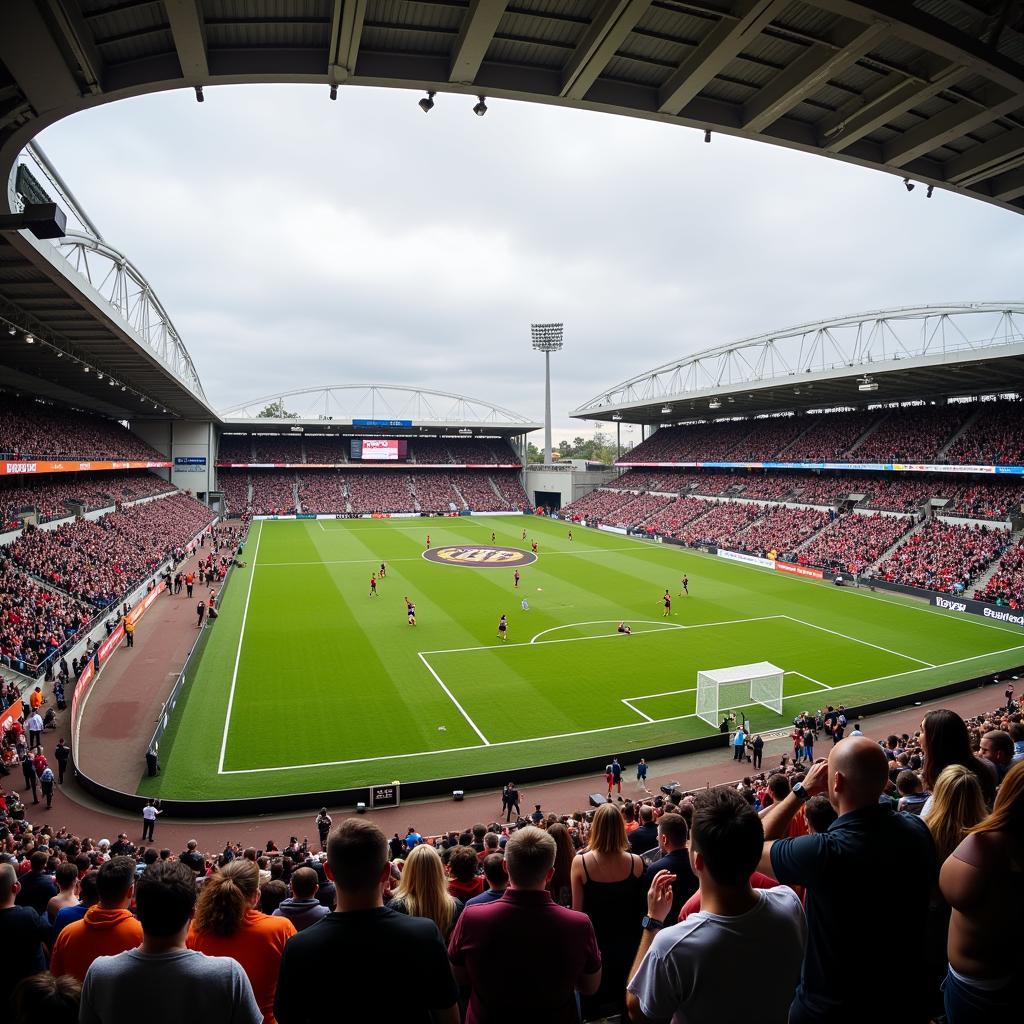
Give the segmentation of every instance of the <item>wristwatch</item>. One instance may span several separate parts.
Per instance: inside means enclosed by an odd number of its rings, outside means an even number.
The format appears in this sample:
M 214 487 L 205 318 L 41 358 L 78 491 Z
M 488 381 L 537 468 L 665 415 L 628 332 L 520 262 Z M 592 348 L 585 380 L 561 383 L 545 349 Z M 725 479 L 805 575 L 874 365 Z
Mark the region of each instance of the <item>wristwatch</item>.
M 659 930 L 665 927 L 665 921 L 660 921 L 647 915 L 642 918 L 641 926 L 643 930 Z
M 810 797 L 810 795 L 802 783 L 798 782 L 793 785 L 791 792 L 801 803 L 805 803 Z

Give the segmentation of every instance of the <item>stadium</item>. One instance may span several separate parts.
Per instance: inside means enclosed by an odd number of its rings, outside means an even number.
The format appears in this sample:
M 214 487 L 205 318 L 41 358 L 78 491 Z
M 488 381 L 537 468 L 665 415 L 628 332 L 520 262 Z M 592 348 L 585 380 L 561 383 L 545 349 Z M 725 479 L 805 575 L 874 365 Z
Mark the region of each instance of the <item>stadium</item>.
M 510 99 L 634 117 L 826 157 L 1013 213 L 1024 213 L 1024 26 L 1019 5 L 948 0 L 912 3 L 421 3 L 20 1 L 0 8 L 0 171 L 8 185 L 0 221 L 0 826 L 0 915 L 26 875 L 56 899 L 63 866 L 73 888 L 128 855 L 141 877 L 164 862 L 195 864 L 201 911 L 233 860 L 261 871 L 248 905 L 270 915 L 286 894 L 345 916 L 330 823 L 376 821 L 390 841 L 383 900 L 434 919 L 450 955 L 464 1020 L 501 1020 L 461 945 L 463 897 L 520 887 L 512 867 L 538 825 L 563 846 L 545 883 L 555 903 L 590 915 L 604 972 L 581 969 L 560 1020 L 711 1019 L 694 1004 L 661 1002 L 638 929 L 658 931 L 657 866 L 694 875 L 691 896 L 720 907 L 709 827 L 714 793 L 733 824 L 757 810 L 765 851 L 757 869 L 802 894 L 811 931 L 831 928 L 814 887 L 768 846 L 820 833 L 877 803 L 903 818 L 931 812 L 884 850 L 918 865 L 951 863 L 973 828 L 1006 837 L 1011 858 L 988 864 L 1003 885 L 1018 854 L 1024 732 L 1017 681 L 1024 669 L 1024 300 L 975 298 L 836 315 L 708 344 L 647 370 L 627 351 L 606 376 L 629 375 L 566 413 L 613 438 L 611 461 L 560 458 L 553 449 L 550 375 L 543 418 L 495 372 L 484 395 L 399 382 L 382 357 L 377 383 L 338 379 L 212 405 L 187 343 L 141 270 L 99 231 L 35 136 L 73 113 L 165 90 L 290 81 L 329 91 L 351 86 L 414 89 L 426 114 L 439 93 Z M 947 947 L 918 971 L 920 1020 L 973 1021 L 952 994 L 957 984 L 988 1009 L 1020 1008 L 1019 969 L 989 951 L 956 959 L 952 936 L 973 910 L 945 891 Z M 927 910 L 901 871 L 880 882 L 856 869 L 839 884 L 866 888 L 870 913 L 921 921 Z M 418 845 L 440 853 L 455 917 L 416 912 L 410 857 Z M 585 892 L 616 855 L 643 855 L 646 883 L 612 912 Z M 779 1018 L 838 1021 L 866 1019 L 878 1008 L 815 1000 L 806 962 Z M 278 990 L 244 956 L 197 939 L 242 964 L 260 1020 L 312 1020 Z M 956 768 L 978 791 L 978 813 L 938 832 L 943 778 Z M 162 836 L 200 835 L 179 859 L 150 845 L 158 815 Z M 561 324 L 532 324 L 534 347 L 547 356 L 561 348 Z M 885 761 L 880 792 L 860 799 L 871 757 Z M 629 847 L 601 849 L 610 807 Z M 352 999 L 364 1015 L 389 1020 L 396 1005 Z M 59 982 L 56 930 L 40 952 Z M 298 842 L 319 808 L 320 845 Z M 671 922 L 683 927 L 680 890 L 670 888 Z M 853 976 L 870 977 L 882 962 L 866 954 Z M 608 937 L 628 919 L 628 951 Z M 508 847 L 505 867 L 484 863 Z

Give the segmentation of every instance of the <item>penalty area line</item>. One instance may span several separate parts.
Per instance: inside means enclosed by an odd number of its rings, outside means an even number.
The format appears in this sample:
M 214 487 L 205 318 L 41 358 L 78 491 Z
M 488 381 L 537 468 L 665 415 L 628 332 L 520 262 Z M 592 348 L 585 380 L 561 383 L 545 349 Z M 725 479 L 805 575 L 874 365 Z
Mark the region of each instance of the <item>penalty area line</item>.
M 418 653 L 419 658 L 432 676 L 465 720 L 477 735 L 485 746 L 491 746 L 490 742 L 476 724 L 427 660 L 423 653 Z

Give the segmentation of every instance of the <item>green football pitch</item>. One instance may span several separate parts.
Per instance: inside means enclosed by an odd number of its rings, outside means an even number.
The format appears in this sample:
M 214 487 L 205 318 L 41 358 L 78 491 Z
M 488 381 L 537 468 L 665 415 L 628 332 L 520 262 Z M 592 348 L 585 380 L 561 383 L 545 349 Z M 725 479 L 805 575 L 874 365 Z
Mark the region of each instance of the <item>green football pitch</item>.
M 767 660 L 785 670 L 783 715 L 749 704 L 746 710 L 758 732 L 785 726 L 799 711 L 905 694 L 1024 662 L 1024 634 L 1014 627 L 947 615 L 914 600 L 810 582 L 672 546 L 577 527 L 570 543 L 566 524 L 530 516 L 386 520 L 263 521 L 254 524 L 245 550 L 246 566 L 234 571 L 161 747 L 162 775 L 141 781 L 139 793 L 182 799 L 250 797 L 470 775 L 594 756 L 631 753 L 713 731 L 695 715 L 696 672 Z M 434 547 L 491 545 L 491 530 L 499 547 L 528 551 L 535 537 L 539 559 L 522 567 L 520 589 L 514 589 L 512 567 L 429 561 L 423 555 L 428 532 Z M 383 560 L 388 573 L 370 597 L 369 579 Z M 418 625 L 407 624 L 405 596 L 415 601 Z M 497 621 L 504 612 L 510 625 L 506 642 L 497 637 Z M 672 616 L 663 618 L 662 593 L 673 594 Z M 683 573 L 688 574 L 690 597 L 678 597 Z M 630 637 L 615 632 L 621 619 L 634 629 Z

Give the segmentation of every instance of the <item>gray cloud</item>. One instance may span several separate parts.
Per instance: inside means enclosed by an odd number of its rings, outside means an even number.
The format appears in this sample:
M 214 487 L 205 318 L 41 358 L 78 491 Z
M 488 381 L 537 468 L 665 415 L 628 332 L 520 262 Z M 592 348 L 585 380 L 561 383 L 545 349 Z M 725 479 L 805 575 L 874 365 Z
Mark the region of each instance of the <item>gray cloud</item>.
M 295 86 L 209 88 L 202 108 L 185 92 L 134 99 L 78 115 L 47 130 L 40 141 L 108 238 L 141 266 L 187 342 L 213 404 L 224 407 L 262 393 L 322 383 L 409 383 L 466 393 L 540 417 L 543 399 L 540 358 L 529 350 L 530 321 L 564 319 L 567 348 L 556 358 L 555 408 L 560 437 L 582 432 L 566 413 L 608 385 L 681 354 L 803 320 L 917 302 L 1009 298 L 1018 290 L 1024 222 L 1010 214 L 940 191 L 927 201 L 922 187 L 909 195 L 895 177 L 721 136 L 704 146 L 701 133 L 601 114 L 492 100 L 485 118 L 475 118 L 467 97 L 440 96 L 429 117 L 420 113 L 413 92 L 343 88 L 337 103 L 326 101 L 326 90 Z

